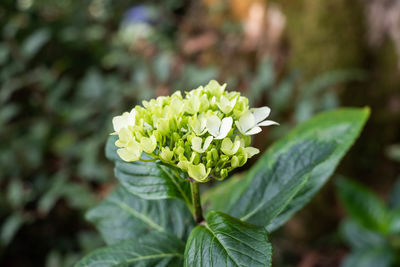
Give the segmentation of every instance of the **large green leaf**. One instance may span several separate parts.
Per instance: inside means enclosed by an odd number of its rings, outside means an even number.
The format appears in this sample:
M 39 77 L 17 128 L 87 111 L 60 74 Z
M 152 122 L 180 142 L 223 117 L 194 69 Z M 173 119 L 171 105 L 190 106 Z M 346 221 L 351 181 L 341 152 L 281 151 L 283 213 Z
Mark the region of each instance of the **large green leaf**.
M 153 232 L 148 235 L 136 239 L 126 240 L 114 245 L 98 249 L 88 255 L 78 262 L 74 267 L 108 267 L 151 266 L 156 266 L 160 267 L 165 266 L 182 266 L 183 260 L 184 242 L 172 235 L 165 233 Z
M 101 233 L 107 244 L 113 244 L 128 239 L 138 238 L 153 232 L 167 232 L 171 233 L 184 240 L 189 234 L 194 225 L 193 219 L 191 214 L 183 202 L 174 199 L 160 200 L 146 200 L 129 193 L 124 187 L 119 187 L 99 205 L 89 211 L 85 217 L 94 224 Z
M 329 142 L 336 142 L 336 147 L 328 159 L 321 163 L 313 169 L 306 184 L 297 194 L 281 214 L 274 219 L 268 226 L 268 230 L 272 231 L 286 222 L 293 214 L 306 205 L 321 187 L 325 184 L 336 168 L 340 161 L 358 137 L 369 116 L 370 112 L 368 108 L 343 108 L 336 110 L 323 112 L 298 126 L 285 137 L 272 146 L 263 159 L 267 159 L 271 155 L 275 155 L 280 151 L 284 151 L 295 143 L 308 138 Z
M 144 199 L 160 199 L 175 198 L 183 200 L 190 206 L 191 201 L 190 188 L 190 182 L 178 176 L 181 174 L 172 168 L 158 162 L 143 162 L 139 161 L 133 162 L 126 162 L 122 161 L 116 152 L 117 148 L 114 144 L 116 140 L 117 136 L 110 136 L 106 145 L 106 154 L 107 158 L 115 162 L 115 175 L 124 187 L 130 192 Z
M 224 266 L 271 266 L 272 247 L 268 240 L 265 228 L 246 223 L 223 213 L 212 211 L 208 215 L 205 224 L 197 226 L 190 235 L 185 250 L 185 267 Z
M 363 186 L 353 181 L 345 179 L 338 179 L 337 184 L 340 198 L 350 217 L 365 228 L 386 233 L 389 229 L 389 213 L 382 200 L 379 198 L 372 192 Z
M 316 145 L 334 142 L 336 145 L 329 158 L 318 164 L 310 171 L 308 179 L 304 186 L 293 196 L 287 193 L 282 197 L 292 197 L 290 201 L 284 209 L 279 211 L 279 215 L 267 225 L 267 230 L 272 231 L 280 226 L 284 223 L 297 211 L 307 204 L 319 189 L 323 186 L 334 171 L 339 162 L 354 142 L 358 136 L 369 115 L 369 109 L 347 108 L 325 112 L 318 115 L 297 127 L 286 136 L 271 146 L 263 155 L 254 167 L 249 171 L 248 176 L 243 179 L 243 183 L 237 183 L 236 186 L 244 188 L 244 194 L 251 195 L 246 193 L 258 188 L 258 193 L 263 195 L 265 188 L 259 187 L 260 180 L 265 179 L 265 168 L 270 168 L 275 165 L 278 160 L 288 154 L 289 151 L 294 151 L 294 147 L 299 147 L 303 143 L 309 144 L 310 139 L 314 141 Z M 246 205 L 251 211 L 251 207 L 258 205 L 259 203 L 250 198 L 246 200 L 241 198 L 229 207 L 232 213 L 238 214 L 236 207 Z M 285 177 L 280 178 L 287 181 L 291 178 Z M 240 203 L 244 200 L 249 203 Z M 246 214 L 242 209 L 241 214 Z M 264 207 L 269 206 L 265 202 Z M 263 223 L 268 224 L 267 219 Z
M 279 155 L 273 162 L 262 160 L 250 171 L 249 175 L 253 177 L 250 185 L 231 208 L 231 214 L 236 217 L 254 224 L 264 226 L 268 224 L 273 219 L 285 208 L 288 203 L 305 183 L 314 167 L 327 159 L 335 147 L 335 143 L 331 142 L 320 142 L 310 140 L 297 143 Z

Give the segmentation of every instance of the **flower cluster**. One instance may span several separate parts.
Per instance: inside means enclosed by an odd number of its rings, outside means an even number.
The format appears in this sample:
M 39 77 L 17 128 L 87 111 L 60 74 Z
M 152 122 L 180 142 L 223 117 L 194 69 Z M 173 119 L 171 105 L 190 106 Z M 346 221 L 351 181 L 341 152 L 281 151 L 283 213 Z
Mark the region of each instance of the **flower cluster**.
M 137 106 L 131 110 L 113 118 L 114 133 L 119 137 L 115 144 L 119 148 L 117 152 L 121 159 L 128 162 L 148 159 L 143 159 L 143 153 L 147 154 L 151 160 L 159 160 L 167 164 L 178 167 L 193 179 L 199 182 L 206 182 L 212 178 L 219 179 L 224 179 L 230 171 L 245 164 L 247 160 L 259 152 L 256 148 L 250 146 L 251 136 L 262 131 L 260 126 L 277 125 L 276 121 L 266 120 L 271 110 L 267 107 L 249 109 L 247 98 L 242 96 L 237 92 L 229 92 L 225 91 L 226 84 L 222 85 L 213 80 L 205 87 L 201 86 L 194 90 L 185 93 L 185 98 L 179 91 L 168 97 L 163 96 L 149 101 L 143 101 L 143 106 Z

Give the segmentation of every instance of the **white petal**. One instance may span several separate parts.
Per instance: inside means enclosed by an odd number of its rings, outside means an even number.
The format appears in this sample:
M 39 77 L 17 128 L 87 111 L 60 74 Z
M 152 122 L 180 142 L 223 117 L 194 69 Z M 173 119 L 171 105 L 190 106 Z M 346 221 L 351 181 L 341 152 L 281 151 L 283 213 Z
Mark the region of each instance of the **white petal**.
M 248 158 L 250 158 L 259 153 L 260 152 L 259 149 L 252 147 L 246 147 L 245 150 L 247 152 Z
M 122 121 L 122 117 L 121 116 L 117 116 L 112 119 L 113 127 L 115 132 L 119 132 L 123 125 Z
M 225 84 L 221 85 L 221 91 L 224 91 L 227 85 L 227 83 L 223 83 Z
M 245 135 L 252 135 L 257 134 L 263 130 L 259 127 L 257 126 L 251 129 L 252 130 L 247 131 Z
M 132 153 L 125 148 L 122 148 L 117 150 L 117 153 L 121 159 L 127 162 L 137 161 L 139 159 L 138 154 Z
M 212 136 L 208 136 L 204 142 L 203 147 L 203 152 L 209 147 L 213 139 L 213 138 Z
M 214 139 L 221 139 L 225 138 L 228 134 L 232 127 L 233 120 L 232 117 L 227 117 L 223 119 L 221 125 L 219 132 L 219 135 Z
M 236 97 L 230 101 L 230 104 L 232 108 L 235 106 L 237 101 L 238 97 Z
M 153 128 L 151 125 L 146 122 L 144 122 L 144 129 L 147 130 L 152 130 Z
M 193 137 L 191 141 L 192 145 L 193 146 L 191 146 L 193 150 L 199 153 L 203 153 L 204 152 L 201 147 L 202 142 L 202 138 L 198 137 Z
M 133 108 L 129 114 L 129 118 L 128 118 L 130 125 L 134 125 L 135 124 L 136 110 Z
M 203 131 L 197 134 L 199 136 L 201 136 L 207 132 L 207 131 L 206 127 Z
M 216 102 L 216 98 L 217 97 L 213 96 L 210 101 L 210 105 L 213 106 L 215 105 L 217 101 Z
M 119 132 L 122 128 L 128 128 L 126 127 L 135 125 L 135 121 L 136 111 L 135 109 L 132 109 L 130 113 L 126 112 L 125 112 L 120 116 L 118 116 L 114 117 L 112 121 L 114 130 L 115 132 Z
M 207 119 L 202 116 L 199 116 L 198 120 L 199 119 L 201 123 L 200 126 L 201 124 L 201 129 L 205 129 L 206 127 Z
M 255 121 L 254 115 L 249 111 L 248 111 L 240 117 L 239 121 L 240 127 L 243 130 L 241 131 L 247 132 L 247 131 L 255 126 L 256 126 Z
M 241 144 L 239 140 L 236 140 L 233 145 L 232 152 L 234 154 L 237 152 Z
M 245 131 L 242 130 L 244 129 L 242 129 L 240 124 L 239 121 L 235 121 L 235 124 L 237 128 L 241 134 L 245 135 Z
M 266 121 L 263 121 L 257 124 L 257 126 L 268 126 L 275 125 L 279 125 L 279 123 L 269 120 L 264 120 Z
M 199 133 L 195 133 L 200 136 L 207 132 L 207 130 L 206 126 L 207 120 L 204 118 L 199 118 L 200 120 L 200 128 L 198 132 Z
M 122 142 L 128 143 L 133 139 L 133 135 L 131 131 L 127 128 L 123 128 L 118 132 L 119 140 Z
M 218 136 L 220 127 L 221 125 L 221 120 L 215 115 L 213 115 L 209 117 L 208 116 L 206 126 L 209 133 L 215 137 L 216 136 Z
M 256 124 L 262 121 L 269 116 L 269 115 L 271 111 L 269 107 L 265 106 L 263 107 L 252 109 L 252 110 L 255 120 L 255 122 Z

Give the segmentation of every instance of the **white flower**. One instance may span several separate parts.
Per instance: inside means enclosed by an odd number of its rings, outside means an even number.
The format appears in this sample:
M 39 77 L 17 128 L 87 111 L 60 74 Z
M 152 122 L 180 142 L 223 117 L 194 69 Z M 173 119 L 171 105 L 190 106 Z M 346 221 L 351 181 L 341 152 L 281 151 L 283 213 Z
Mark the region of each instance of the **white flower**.
M 212 136 L 208 136 L 205 140 L 202 147 L 202 142 L 203 142 L 202 138 L 198 137 L 193 137 L 191 141 L 192 142 L 192 146 L 191 146 L 193 150 L 199 153 L 204 153 L 207 149 L 211 143 L 213 139 L 213 137 Z
M 226 114 L 230 113 L 236 104 L 237 98 L 238 97 L 235 97 L 231 100 L 229 100 L 229 98 L 225 96 L 221 96 L 219 99 L 219 101 L 217 103 L 218 106 L 221 111 Z
M 126 112 L 125 112 L 120 116 L 118 116 L 114 117 L 112 121 L 114 130 L 117 134 L 122 128 L 128 128 L 128 126 L 134 126 L 135 124 L 136 110 L 134 109 L 132 109 L 130 113 Z
M 265 120 L 269 115 L 271 110 L 267 107 L 260 107 L 262 108 L 258 108 L 252 109 L 243 114 L 238 121 L 234 121 L 239 131 L 244 135 L 253 135 L 258 133 L 262 131 L 263 130 L 259 127 L 262 126 L 279 125 L 278 123 L 270 120 Z
M 197 119 L 197 116 L 192 116 L 194 117 L 189 118 L 189 125 L 194 133 L 198 136 L 200 136 L 207 132 L 206 123 L 207 122 L 206 118 L 203 117 L 205 116 L 199 116 Z
M 214 136 L 215 139 L 221 139 L 225 138 L 228 134 L 232 127 L 233 120 L 232 117 L 227 117 L 222 119 L 222 122 L 221 120 L 218 116 L 214 115 L 213 115 L 209 117 L 208 116 L 206 126 L 209 133 Z
M 226 138 L 222 141 L 221 146 L 221 150 L 222 150 L 224 154 L 231 156 L 234 155 L 238 151 L 241 144 L 240 140 L 237 137 L 233 143 L 230 138 Z

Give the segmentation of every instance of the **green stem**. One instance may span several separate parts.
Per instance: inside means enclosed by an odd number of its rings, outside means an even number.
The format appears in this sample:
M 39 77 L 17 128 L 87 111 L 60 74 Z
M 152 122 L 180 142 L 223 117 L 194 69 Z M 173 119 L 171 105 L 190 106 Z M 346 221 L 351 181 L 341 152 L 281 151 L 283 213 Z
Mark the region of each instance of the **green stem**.
M 151 159 L 147 160 L 143 159 L 140 158 L 139 160 L 143 162 L 153 162 L 157 160 L 158 159 Z
M 193 214 L 194 220 L 198 223 L 200 223 L 205 220 L 204 219 L 203 217 L 201 204 L 200 200 L 199 185 L 197 182 L 193 181 L 194 182 L 190 182 L 191 188 L 192 199 L 193 205 Z

